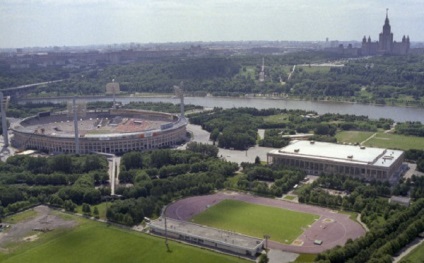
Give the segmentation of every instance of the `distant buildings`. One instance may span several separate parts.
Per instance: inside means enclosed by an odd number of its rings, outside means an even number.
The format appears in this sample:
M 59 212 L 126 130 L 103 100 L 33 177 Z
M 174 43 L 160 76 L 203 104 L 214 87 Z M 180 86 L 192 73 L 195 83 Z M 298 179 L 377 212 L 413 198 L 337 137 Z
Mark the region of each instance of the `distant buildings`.
M 385 55 L 404 55 L 410 53 L 410 40 L 409 36 L 403 36 L 401 42 L 397 42 L 392 39 L 394 39 L 389 20 L 388 15 L 388 9 L 386 12 L 386 16 L 382 31 L 379 35 L 379 41 L 372 42 L 370 35 L 368 38 L 364 36 L 360 47 L 354 47 L 351 43 L 345 49 L 342 43 L 337 47 L 333 47 L 327 48 L 324 50 L 343 55 L 350 56 L 362 56 Z

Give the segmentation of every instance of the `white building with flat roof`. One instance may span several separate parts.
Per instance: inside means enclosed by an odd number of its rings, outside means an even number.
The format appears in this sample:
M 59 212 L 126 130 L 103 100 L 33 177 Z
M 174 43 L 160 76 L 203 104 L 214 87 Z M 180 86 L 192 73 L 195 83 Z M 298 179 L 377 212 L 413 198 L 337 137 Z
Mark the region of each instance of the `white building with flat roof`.
M 306 141 L 292 141 L 289 145 L 283 148 L 270 151 L 267 155 L 267 160 L 269 164 L 276 163 L 282 163 L 286 165 L 299 168 L 310 174 L 330 173 L 337 174 L 341 174 L 371 180 L 389 180 L 393 177 L 401 173 L 401 166 L 404 159 L 404 152 L 399 150 L 394 150 L 361 146 L 346 145 L 322 142 Z

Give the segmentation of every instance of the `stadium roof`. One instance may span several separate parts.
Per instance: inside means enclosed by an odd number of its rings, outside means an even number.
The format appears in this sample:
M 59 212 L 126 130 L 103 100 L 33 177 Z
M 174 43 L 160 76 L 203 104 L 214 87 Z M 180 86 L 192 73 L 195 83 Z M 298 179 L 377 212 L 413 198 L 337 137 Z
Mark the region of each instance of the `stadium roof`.
M 346 163 L 366 164 L 383 167 L 390 167 L 403 153 L 403 151 L 395 150 L 391 150 L 380 148 L 373 148 L 361 146 L 346 145 L 322 142 L 304 141 L 292 141 L 289 145 L 278 150 L 273 150 L 269 152 L 269 154 L 286 156 L 299 156 L 309 158 L 324 160 L 328 160 Z

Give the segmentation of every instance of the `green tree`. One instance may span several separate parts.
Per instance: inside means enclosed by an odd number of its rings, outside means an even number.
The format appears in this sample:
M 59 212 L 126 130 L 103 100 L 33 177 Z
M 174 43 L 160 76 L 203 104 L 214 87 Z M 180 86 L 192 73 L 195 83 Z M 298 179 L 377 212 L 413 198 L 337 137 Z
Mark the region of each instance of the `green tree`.
M 99 211 L 96 205 L 93 210 L 93 214 L 96 219 L 99 219 Z
M 141 152 L 131 152 L 124 154 L 121 159 L 121 164 L 124 168 L 126 170 L 135 169 L 139 169 L 143 168 L 142 157 L 142 156 Z
M 91 215 L 91 208 L 89 204 L 85 203 L 83 203 L 82 206 L 82 211 L 84 215 Z

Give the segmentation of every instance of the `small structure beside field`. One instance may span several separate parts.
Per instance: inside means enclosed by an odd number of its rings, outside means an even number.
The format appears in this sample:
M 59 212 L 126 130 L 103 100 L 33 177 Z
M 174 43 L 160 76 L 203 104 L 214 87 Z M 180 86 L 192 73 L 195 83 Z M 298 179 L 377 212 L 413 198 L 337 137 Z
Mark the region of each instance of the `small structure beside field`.
M 399 204 L 404 206 L 409 207 L 411 200 L 411 198 L 407 197 L 397 196 L 393 196 L 389 199 L 389 203 L 394 203 Z

